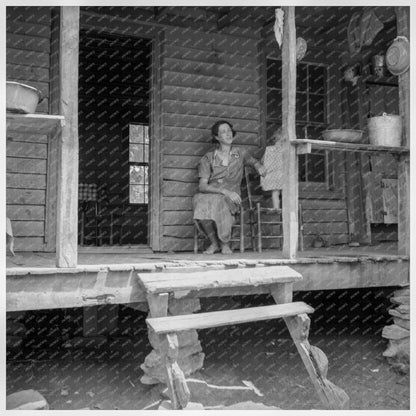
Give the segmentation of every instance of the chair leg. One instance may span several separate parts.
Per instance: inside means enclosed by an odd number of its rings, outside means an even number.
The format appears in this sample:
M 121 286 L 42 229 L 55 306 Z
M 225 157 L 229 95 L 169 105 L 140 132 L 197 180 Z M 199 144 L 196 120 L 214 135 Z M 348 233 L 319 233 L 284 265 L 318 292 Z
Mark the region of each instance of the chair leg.
M 257 203 L 256 205 L 257 217 L 257 234 L 258 252 L 261 253 L 262 251 L 262 240 L 261 221 L 261 214 L 260 203 Z
M 240 212 L 240 252 L 243 253 L 245 248 L 244 231 L 244 212 L 243 207 L 241 207 Z
M 254 214 L 252 210 L 250 210 L 250 214 L 249 218 L 250 222 L 251 242 L 251 246 L 253 251 L 256 251 L 257 249 L 256 243 L 256 239 L 255 226 L 254 225 L 255 221 Z
M 194 224 L 194 254 L 197 254 L 198 252 L 198 230 L 196 224 Z

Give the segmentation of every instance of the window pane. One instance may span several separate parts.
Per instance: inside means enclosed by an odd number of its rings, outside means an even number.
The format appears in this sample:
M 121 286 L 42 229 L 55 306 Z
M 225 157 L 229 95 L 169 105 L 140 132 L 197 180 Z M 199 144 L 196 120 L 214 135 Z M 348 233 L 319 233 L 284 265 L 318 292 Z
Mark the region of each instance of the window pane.
M 325 121 L 325 97 L 320 95 L 310 94 L 309 101 L 309 111 L 310 121 L 324 123 Z
M 308 154 L 307 174 L 307 178 L 308 182 L 325 182 L 325 156 L 321 154 Z
M 306 156 L 305 154 L 301 154 L 298 159 L 298 163 L 299 181 L 305 182 L 306 180 Z
M 146 170 L 147 170 L 147 166 L 143 166 L 131 165 L 130 168 L 130 184 L 143 184 L 147 183 L 146 180 L 147 173 Z
M 311 93 L 325 94 L 326 71 L 326 68 L 321 66 L 309 65 L 309 89 Z
M 267 86 L 281 89 L 282 88 L 281 67 L 281 62 L 282 61 L 278 60 L 267 59 Z
M 129 160 L 130 162 L 134 162 L 141 163 L 146 162 L 145 155 L 145 148 L 143 144 L 140 144 L 130 143 L 129 150 Z
M 129 127 L 129 139 L 130 143 L 143 143 L 144 141 L 144 128 L 145 126 L 138 124 L 130 124 Z
M 282 96 L 281 91 L 277 90 L 269 90 L 267 96 L 267 118 L 281 119 L 282 113 Z
M 307 94 L 305 93 L 296 93 L 296 120 L 299 121 L 307 121 Z
M 130 203 L 147 204 L 148 202 L 148 187 L 145 185 L 130 185 Z
M 298 64 L 297 69 L 296 91 L 306 91 L 307 89 L 307 65 L 305 64 Z

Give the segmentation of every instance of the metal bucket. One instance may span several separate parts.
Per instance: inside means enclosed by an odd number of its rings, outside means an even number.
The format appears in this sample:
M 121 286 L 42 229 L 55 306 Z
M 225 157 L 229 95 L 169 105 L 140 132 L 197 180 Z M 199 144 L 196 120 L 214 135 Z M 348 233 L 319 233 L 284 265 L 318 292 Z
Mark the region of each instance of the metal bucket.
M 401 116 L 397 115 L 391 115 L 384 113 L 382 116 L 372 117 L 368 119 L 368 125 L 369 143 L 373 145 L 382 146 L 386 146 L 397 147 L 401 146 L 402 132 L 402 120 Z

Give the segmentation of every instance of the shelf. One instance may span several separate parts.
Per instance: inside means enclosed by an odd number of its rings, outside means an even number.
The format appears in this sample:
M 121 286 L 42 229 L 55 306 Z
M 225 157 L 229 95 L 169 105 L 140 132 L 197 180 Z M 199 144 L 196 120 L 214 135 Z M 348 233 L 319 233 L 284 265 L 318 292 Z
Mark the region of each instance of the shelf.
M 405 147 L 399 147 L 377 146 L 367 144 L 363 144 L 340 142 L 319 140 L 305 139 L 297 139 L 289 141 L 291 144 L 297 146 L 297 153 L 299 154 L 310 153 L 312 147 L 314 148 L 332 150 L 337 150 L 355 152 L 371 152 L 384 153 L 405 154 L 409 153 L 410 149 Z
M 6 113 L 7 127 L 7 131 L 13 131 L 21 133 L 42 134 L 50 134 L 55 128 L 65 126 L 65 121 L 64 116 L 56 115 L 28 114 Z

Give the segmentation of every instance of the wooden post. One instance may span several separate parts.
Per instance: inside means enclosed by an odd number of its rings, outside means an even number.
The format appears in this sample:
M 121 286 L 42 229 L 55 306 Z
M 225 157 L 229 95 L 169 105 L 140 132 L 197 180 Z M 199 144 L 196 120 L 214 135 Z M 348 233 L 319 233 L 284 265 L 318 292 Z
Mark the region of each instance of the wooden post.
M 285 148 L 285 182 L 283 188 L 282 202 L 283 214 L 283 257 L 290 258 L 295 258 L 297 253 L 298 237 L 298 163 L 295 146 L 290 145 L 290 140 L 296 139 L 296 127 L 295 123 L 296 111 L 296 38 L 295 15 L 295 8 L 291 6 L 289 7 L 283 7 L 284 15 L 284 27 L 282 51 L 282 125 L 283 131 L 286 137 Z
M 78 97 L 78 62 L 79 40 L 79 7 L 71 6 L 65 6 L 60 8 L 60 49 L 59 53 L 60 65 L 60 112 L 65 118 L 65 125 L 62 129 L 61 142 L 59 148 L 57 214 L 56 267 L 77 267 L 77 238 L 78 216 Z
M 401 155 L 398 164 L 398 254 L 410 255 L 410 191 L 409 187 L 410 171 L 410 160 L 409 155 Z M 410 69 L 404 73 L 398 76 L 399 88 L 399 108 L 403 123 L 403 129 L 402 146 L 410 147 Z M 395 8 L 396 16 L 397 36 L 405 36 L 410 40 L 409 15 L 409 7 L 401 6 Z

